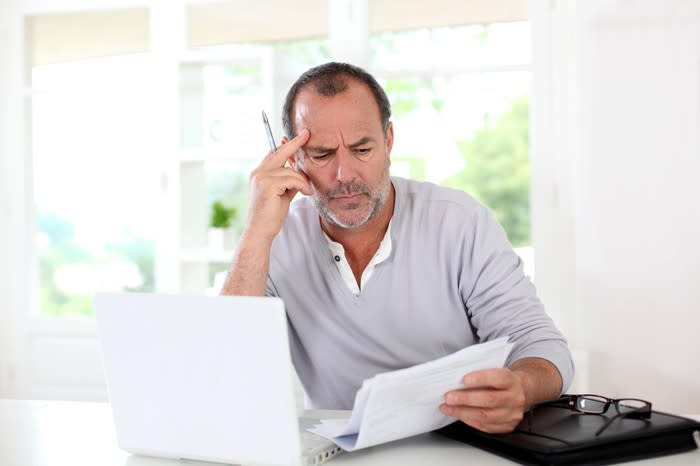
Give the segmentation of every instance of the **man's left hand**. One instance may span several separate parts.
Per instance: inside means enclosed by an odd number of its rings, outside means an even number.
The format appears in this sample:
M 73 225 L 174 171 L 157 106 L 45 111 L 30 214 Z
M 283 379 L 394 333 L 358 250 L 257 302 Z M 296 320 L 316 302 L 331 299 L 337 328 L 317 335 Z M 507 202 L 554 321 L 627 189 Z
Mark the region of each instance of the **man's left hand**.
M 523 374 L 508 368 L 496 368 L 472 372 L 464 376 L 463 380 L 465 388 L 448 392 L 445 396 L 445 403 L 439 406 L 443 414 L 455 417 L 465 423 L 479 430 L 490 433 L 507 433 L 512 432 L 521 420 L 526 409 L 526 389 Z

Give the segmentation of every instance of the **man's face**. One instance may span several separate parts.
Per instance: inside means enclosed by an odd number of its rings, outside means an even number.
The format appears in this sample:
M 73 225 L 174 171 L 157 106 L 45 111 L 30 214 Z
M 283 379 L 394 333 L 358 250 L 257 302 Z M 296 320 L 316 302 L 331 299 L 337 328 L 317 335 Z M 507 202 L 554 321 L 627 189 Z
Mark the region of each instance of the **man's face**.
M 294 124 L 297 133 L 305 128 L 310 130 L 309 141 L 296 156 L 295 166 L 305 172 L 314 191 L 313 200 L 321 215 L 328 222 L 344 228 L 357 228 L 363 226 L 379 212 L 385 204 L 391 189 L 389 177 L 390 153 L 393 141 L 393 129 L 390 123 L 385 137 L 380 118 L 379 108 L 370 90 L 362 83 L 350 79 L 346 90 L 332 97 L 319 96 L 313 89 L 303 89 L 296 97 L 293 114 Z

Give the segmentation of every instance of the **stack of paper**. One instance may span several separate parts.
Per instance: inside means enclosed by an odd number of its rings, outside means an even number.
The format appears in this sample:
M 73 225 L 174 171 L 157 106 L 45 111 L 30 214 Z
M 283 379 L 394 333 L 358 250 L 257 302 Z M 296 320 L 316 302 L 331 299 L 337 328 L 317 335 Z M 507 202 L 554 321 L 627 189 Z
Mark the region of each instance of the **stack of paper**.
M 443 415 L 439 410 L 439 405 L 443 403 L 445 392 L 464 387 L 462 380 L 467 373 L 478 370 L 503 366 L 513 345 L 507 342 L 508 336 L 488 342 L 472 346 L 436 360 L 404 369 L 377 375 L 364 381 L 356 396 L 350 419 L 333 419 L 321 420 L 320 424 L 307 430 L 333 441 L 345 450 L 351 451 L 434 430 L 455 422 L 454 418 Z

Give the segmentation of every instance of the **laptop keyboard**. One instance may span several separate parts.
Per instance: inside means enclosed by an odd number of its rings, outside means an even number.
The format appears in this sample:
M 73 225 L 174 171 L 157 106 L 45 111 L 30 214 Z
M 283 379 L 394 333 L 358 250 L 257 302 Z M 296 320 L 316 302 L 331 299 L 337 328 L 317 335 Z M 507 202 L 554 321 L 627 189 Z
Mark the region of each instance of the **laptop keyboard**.
M 310 432 L 306 431 L 300 431 L 301 440 L 301 444 L 303 448 L 303 452 L 307 453 L 323 447 L 327 446 L 329 441 L 326 439 Z
M 342 451 L 341 448 L 335 445 L 329 445 L 329 441 L 326 439 L 310 432 L 303 430 L 300 433 L 302 449 L 302 456 L 305 460 L 305 464 L 310 466 L 322 464 L 329 459 L 335 456 Z

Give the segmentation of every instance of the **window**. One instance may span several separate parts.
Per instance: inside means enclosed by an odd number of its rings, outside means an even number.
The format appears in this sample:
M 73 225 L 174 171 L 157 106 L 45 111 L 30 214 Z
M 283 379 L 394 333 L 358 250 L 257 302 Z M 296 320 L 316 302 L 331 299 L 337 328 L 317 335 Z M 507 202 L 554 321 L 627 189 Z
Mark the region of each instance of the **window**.
M 392 170 L 394 174 L 430 181 L 465 190 L 491 208 L 507 232 L 514 246 L 530 245 L 528 137 L 528 105 L 530 88 L 529 51 L 530 35 L 528 22 L 522 22 L 446 27 L 374 34 L 371 41 L 373 70 L 380 77 L 392 104 L 396 138 L 392 156 Z
M 40 316 L 90 316 L 93 312 L 92 297 L 95 291 L 152 291 L 154 287 L 154 242 L 160 216 L 159 154 L 148 130 L 158 117 L 149 104 L 149 57 L 144 54 L 40 66 L 32 68 L 32 131 L 36 241 L 39 291 L 36 306 Z
M 288 88 L 301 72 L 312 66 L 329 60 L 327 39 L 312 39 L 259 45 L 241 44 L 219 47 L 203 47 L 191 50 L 194 60 L 180 64 L 181 111 L 181 146 L 184 152 L 179 165 L 181 183 L 181 202 L 186 205 L 180 220 L 182 239 L 180 243 L 180 289 L 192 292 L 218 292 L 233 255 L 234 240 L 242 231 L 247 214 L 249 174 L 260 162 L 269 149 L 262 123 L 261 111 L 265 110 L 270 119 L 277 142 L 282 137 L 281 114 L 282 101 Z M 222 247 L 221 242 L 207 238 L 206 232 L 209 214 L 215 201 L 235 210 L 230 229 L 226 234 L 235 237 Z M 210 231 L 211 238 L 217 237 L 216 233 Z

